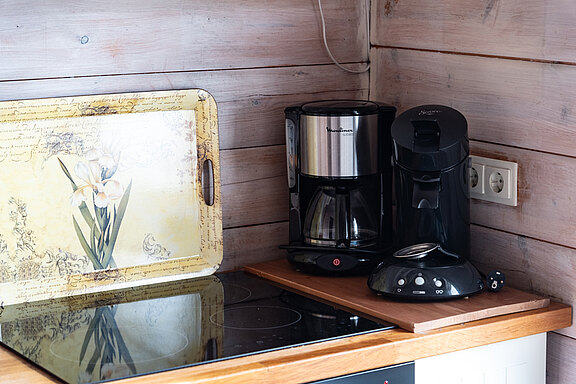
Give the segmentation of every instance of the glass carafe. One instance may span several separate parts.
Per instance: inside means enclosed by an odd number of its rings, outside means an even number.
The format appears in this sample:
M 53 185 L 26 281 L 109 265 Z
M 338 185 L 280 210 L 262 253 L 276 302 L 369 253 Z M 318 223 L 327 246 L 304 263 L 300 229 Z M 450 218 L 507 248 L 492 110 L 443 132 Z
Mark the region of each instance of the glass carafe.
M 320 186 L 316 190 L 306 212 L 303 231 L 304 240 L 307 244 L 320 246 L 337 247 L 364 247 L 373 245 L 378 241 L 380 209 L 375 209 L 379 205 L 370 204 L 376 196 L 370 196 L 369 189 L 343 187 L 339 186 Z

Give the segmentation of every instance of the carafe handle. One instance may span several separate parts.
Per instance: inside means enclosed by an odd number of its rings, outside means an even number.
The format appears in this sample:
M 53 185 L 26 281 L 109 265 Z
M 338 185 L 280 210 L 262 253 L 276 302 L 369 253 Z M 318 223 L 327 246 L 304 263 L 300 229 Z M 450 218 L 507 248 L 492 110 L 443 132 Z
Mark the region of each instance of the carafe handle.
M 340 189 L 338 188 L 335 195 L 336 213 L 337 218 L 335 231 L 336 235 L 336 247 L 350 247 L 350 192 L 346 189 Z

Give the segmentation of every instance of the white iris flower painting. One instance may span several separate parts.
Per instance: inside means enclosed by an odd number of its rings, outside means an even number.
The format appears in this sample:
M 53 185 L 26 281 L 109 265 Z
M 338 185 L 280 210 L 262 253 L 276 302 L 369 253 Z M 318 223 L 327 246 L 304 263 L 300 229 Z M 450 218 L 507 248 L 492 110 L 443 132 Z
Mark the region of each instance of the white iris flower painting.
M 70 183 L 66 196 L 75 212 L 71 215 L 71 222 L 79 244 L 95 270 L 133 265 L 157 259 L 166 259 L 182 254 L 182 247 L 188 247 L 185 254 L 198 254 L 200 249 L 190 249 L 194 244 L 199 245 L 198 233 L 187 233 L 180 228 L 193 228 L 198 220 L 197 212 L 186 211 L 186 207 L 195 205 L 194 198 L 195 162 L 196 156 L 193 129 L 195 125 L 190 111 L 151 112 L 145 115 L 131 114 L 92 117 L 98 121 L 99 138 L 93 147 L 85 148 L 82 153 L 56 156 L 62 171 L 64 185 Z M 190 127 L 189 131 L 184 130 L 176 131 L 172 127 L 180 128 L 184 126 Z M 84 131 L 90 131 L 83 122 Z M 116 243 L 120 247 L 115 255 Z M 132 197 L 133 182 L 135 191 Z M 122 230 L 122 239 L 118 239 Z
M 217 145 L 217 130 L 215 143 L 204 137 L 198 138 L 197 109 L 171 108 L 169 103 L 164 102 L 168 107 L 141 108 L 144 112 L 124 113 L 104 107 L 93 108 L 65 117 L 58 117 L 57 107 L 46 113 L 50 118 L 31 119 L 29 108 L 27 120 L 19 120 L 0 105 L 0 118 L 3 112 L 8 118 L 0 122 L 0 288 L 8 282 L 34 289 L 27 281 L 39 282 L 37 289 L 58 292 L 77 289 L 81 292 L 90 291 L 90 285 L 106 284 L 107 279 L 121 284 L 140 279 L 159 279 L 205 268 L 189 268 L 202 253 L 203 231 L 202 201 L 199 184 L 202 157 L 208 157 L 206 146 Z M 216 206 L 214 221 L 221 220 L 221 213 Z M 208 119 L 204 115 L 201 125 Z M 20 301 L 16 297 L 7 301 Z M 0 300 L 8 300 L 0 294 Z

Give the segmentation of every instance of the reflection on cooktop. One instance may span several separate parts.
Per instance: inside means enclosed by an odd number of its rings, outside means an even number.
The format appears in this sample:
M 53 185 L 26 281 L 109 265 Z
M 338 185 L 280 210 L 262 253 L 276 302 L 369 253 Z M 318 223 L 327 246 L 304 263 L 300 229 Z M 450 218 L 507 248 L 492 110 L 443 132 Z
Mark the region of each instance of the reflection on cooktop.
M 185 281 L 70 297 L 48 301 L 7 306 L 0 313 L 0 343 L 18 353 L 66 383 L 73 384 L 96 383 L 273 350 L 393 327 L 386 323 L 379 324 L 294 293 L 283 290 L 263 280 L 241 272 L 219 274 Z

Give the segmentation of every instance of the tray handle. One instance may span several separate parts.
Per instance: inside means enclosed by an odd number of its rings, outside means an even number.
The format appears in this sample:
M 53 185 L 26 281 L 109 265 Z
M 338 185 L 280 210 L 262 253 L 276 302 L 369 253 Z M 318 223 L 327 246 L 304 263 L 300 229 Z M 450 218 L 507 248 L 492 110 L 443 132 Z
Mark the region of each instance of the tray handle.
M 211 206 L 214 204 L 214 175 L 213 162 L 209 159 L 205 159 L 202 165 L 201 178 L 201 184 L 202 194 L 204 201 L 206 205 Z

